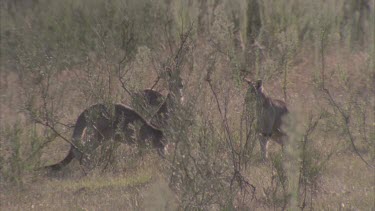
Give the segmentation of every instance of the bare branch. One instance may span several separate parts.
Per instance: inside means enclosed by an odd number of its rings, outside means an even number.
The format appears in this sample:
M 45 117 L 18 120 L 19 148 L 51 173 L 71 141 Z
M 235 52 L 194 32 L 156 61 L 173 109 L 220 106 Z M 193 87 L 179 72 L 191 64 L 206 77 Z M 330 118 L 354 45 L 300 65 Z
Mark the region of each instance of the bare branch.
M 348 134 L 350 143 L 354 151 L 361 160 L 369 167 L 375 168 L 374 167 L 374 166 L 368 163 L 359 152 L 354 142 L 355 142 L 355 139 L 351 132 L 349 124 L 350 120 L 350 116 L 347 115 L 343 110 L 337 103 L 333 98 L 331 94 L 328 89 L 323 87 L 322 89 L 326 94 L 327 95 L 330 102 L 333 107 L 336 108 L 343 119 L 344 121 L 344 126 L 347 133 Z

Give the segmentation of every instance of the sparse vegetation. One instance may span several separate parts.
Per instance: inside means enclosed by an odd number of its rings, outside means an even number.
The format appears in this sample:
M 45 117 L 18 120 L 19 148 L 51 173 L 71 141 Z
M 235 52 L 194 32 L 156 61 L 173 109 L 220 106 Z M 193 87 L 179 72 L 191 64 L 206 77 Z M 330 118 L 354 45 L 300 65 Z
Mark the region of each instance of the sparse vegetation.
M 166 0 L 74 0 L 58 1 L 36 0 L 2 0 L 0 4 L 0 109 L 0 210 L 53 209 L 184 210 L 374 210 L 375 193 L 374 172 L 375 150 L 375 96 L 375 2 L 368 0 L 278 0 L 204 0 L 200 1 Z M 168 72 L 183 79 L 184 101 L 171 104 L 169 117 L 159 127 L 169 145 L 165 160 L 158 157 L 153 149 L 141 149 L 135 146 L 126 146 L 110 140 L 93 150 L 94 159 L 90 169 L 84 168 L 76 160 L 58 172 L 40 171 L 41 167 L 59 162 L 67 155 L 75 122 L 81 112 L 93 104 L 113 105 L 121 103 L 132 107 L 148 122 L 155 122 L 154 116 L 157 110 L 146 110 L 135 102 L 138 93 L 149 87 L 163 94 L 168 101 L 178 92 L 171 90 Z M 283 147 L 270 142 L 268 161 L 263 161 L 257 138 L 255 98 L 246 94 L 248 87 L 243 81 L 244 76 L 254 80 L 261 79 L 270 97 L 282 99 L 287 103 L 289 112 L 282 129 L 288 134 Z M 131 125 L 133 131 L 141 131 L 137 125 Z

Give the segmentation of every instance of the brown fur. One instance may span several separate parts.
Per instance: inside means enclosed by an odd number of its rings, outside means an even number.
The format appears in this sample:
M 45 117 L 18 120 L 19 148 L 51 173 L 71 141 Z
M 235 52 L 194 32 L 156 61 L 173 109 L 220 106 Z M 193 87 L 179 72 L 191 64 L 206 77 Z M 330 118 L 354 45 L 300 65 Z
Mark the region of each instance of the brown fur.
M 89 154 L 95 150 L 104 141 L 110 139 L 124 143 L 129 144 L 137 143 L 143 146 L 150 142 L 151 146 L 157 149 L 160 155 L 164 157 L 165 141 L 163 132 L 145 120 L 141 115 L 131 108 L 125 105 L 117 104 L 113 106 L 107 106 L 103 104 L 97 104 L 88 108 L 80 114 L 76 122 L 73 134 L 71 147 L 67 156 L 59 163 L 45 167 L 46 169 L 59 170 L 70 163 L 72 159 L 76 158 L 81 161 L 85 156 L 85 154 Z M 160 106 L 151 121 L 161 127 L 165 127 L 166 123 L 176 99 L 182 100 L 182 95 L 181 91 L 183 86 L 179 73 L 174 73 L 167 71 L 169 78 L 169 86 L 170 92 L 164 101 L 161 100 L 162 96 L 159 92 L 149 89 L 143 90 L 143 96 L 147 106 Z M 137 137 L 134 127 L 134 123 L 140 124 L 139 137 Z
M 249 85 L 248 94 L 255 95 L 256 103 L 257 127 L 261 149 L 263 159 L 267 159 L 268 155 L 267 149 L 269 137 L 270 138 L 278 143 L 283 146 L 284 142 L 283 139 L 287 136 L 281 129 L 283 122 L 283 118 L 288 112 L 288 110 L 285 101 L 273 99 L 265 95 L 262 85 L 262 81 L 260 80 L 253 82 L 251 80 L 245 79 L 245 80 Z
M 103 104 L 95 104 L 82 112 L 77 119 L 73 133 L 71 147 L 67 156 L 59 163 L 44 168 L 55 170 L 59 170 L 63 167 L 69 164 L 72 159 L 76 158 L 81 161 L 84 159 L 86 154 L 90 154 L 92 152 L 104 141 L 111 139 L 124 143 L 129 144 L 137 143 L 141 146 L 145 146 L 149 142 L 152 147 L 156 148 L 162 156 L 164 152 L 164 139 L 163 132 L 150 124 L 145 120 L 135 111 L 126 105 L 116 104 L 112 106 L 107 106 Z M 133 127 L 136 123 L 142 125 L 138 137 L 136 136 L 136 132 Z
M 142 92 L 137 95 L 137 97 L 142 99 L 135 99 L 136 102 L 133 102 L 132 105 L 139 106 L 147 110 L 147 113 L 151 111 L 155 111 L 155 113 L 151 115 L 151 120 L 152 124 L 158 127 L 163 128 L 167 126 L 168 120 L 172 114 L 172 112 L 177 102 L 182 104 L 183 100 L 182 92 L 183 86 L 182 80 L 178 73 L 174 73 L 167 71 L 169 91 L 168 95 L 165 97 L 157 91 L 150 89 L 146 89 Z M 140 101 L 142 103 L 137 103 Z

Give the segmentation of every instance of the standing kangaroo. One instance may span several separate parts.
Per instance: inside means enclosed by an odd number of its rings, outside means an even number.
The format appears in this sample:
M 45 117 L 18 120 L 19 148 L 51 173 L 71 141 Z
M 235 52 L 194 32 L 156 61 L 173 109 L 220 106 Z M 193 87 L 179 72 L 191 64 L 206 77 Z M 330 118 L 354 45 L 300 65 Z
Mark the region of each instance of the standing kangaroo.
M 263 161 L 268 158 L 267 146 L 268 148 L 268 140 L 271 138 L 283 147 L 284 143 L 283 139 L 287 136 L 281 129 L 282 123 L 282 119 L 288 112 L 288 110 L 285 101 L 273 99 L 265 95 L 262 85 L 262 81 L 258 79 L 255 83 L 248 79 L 245 79 L 249 86 L 247 93 L 247 96 L 255 95 L 256 107 L 255 105 L 257 124 L 257 130 L 259 137 L 260 144 Z
M 95 104 L 82 112 L 79 116 L 76 122 L 72 137 L 72 141 L 68 155 L 59 163 L 45 167 L 46 169 L 59 170 L 70 163 L 75 158 L 81 162 L 85 155 L 92 153 L 104 140 L 113 139 L 122 143 L 131 144 L 137 143 L 141 146 L 148 145 L 147 141 L 149 141 L 152 147 L 156 148 L 161 156 L 163 156 L 165 146 L 163 132 L 150 124 L 146 120 L 130 107 L 124 105 L 118 104 L 111 106 L 107 106 L 103 104 Z M 134 124 L 138 124 L 142 125 L 139 133 L 139 137 L 137 137 L 137 132 L 134 128 Z M 87 136 L 85 135 L 90 134 L 86 141 L 83 140 L 83 136 Z

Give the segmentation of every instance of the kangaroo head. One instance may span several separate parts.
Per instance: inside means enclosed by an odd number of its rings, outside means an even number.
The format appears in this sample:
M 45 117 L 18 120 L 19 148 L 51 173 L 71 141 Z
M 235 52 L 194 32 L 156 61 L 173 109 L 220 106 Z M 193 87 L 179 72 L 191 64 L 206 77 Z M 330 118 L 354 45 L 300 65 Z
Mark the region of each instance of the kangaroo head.
M 243 79 L 249 84 L 249 89 L 252 93 L 257 94 L 259 94 L 263 92 L 262 80 L 259 80 L 255 81 L 255 82 L 250 79 L 246 78 Z

